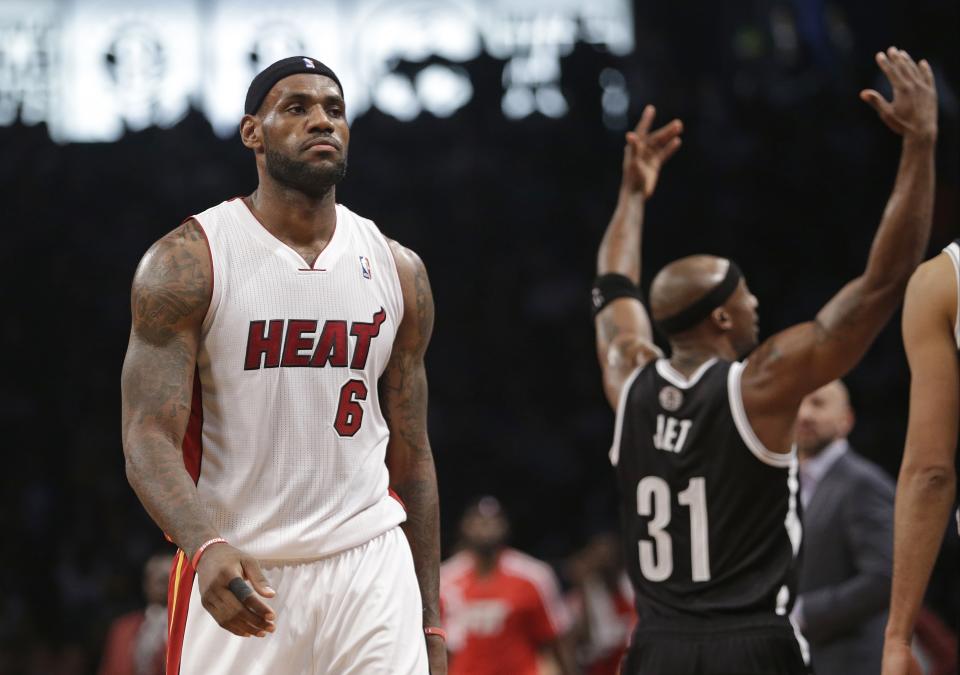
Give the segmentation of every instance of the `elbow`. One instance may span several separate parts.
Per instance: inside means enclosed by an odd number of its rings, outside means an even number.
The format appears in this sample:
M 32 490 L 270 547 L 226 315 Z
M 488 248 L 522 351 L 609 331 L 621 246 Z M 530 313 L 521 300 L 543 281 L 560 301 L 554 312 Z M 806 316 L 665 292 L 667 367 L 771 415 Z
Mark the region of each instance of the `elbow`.
M 947 495 L 951 496 L 955 493 L 956 475 L 954 467 L 948 464 L 934 462 L 930 463 L 905 463 L 901 471 L 900 480 L 923 494 L 940 496 Z
M 125 464 L 125 476 L 129 485 L 136 491 L 141 474 L 140 468 L 133 450 L 128 450 L 125 446 L 124 450 Z

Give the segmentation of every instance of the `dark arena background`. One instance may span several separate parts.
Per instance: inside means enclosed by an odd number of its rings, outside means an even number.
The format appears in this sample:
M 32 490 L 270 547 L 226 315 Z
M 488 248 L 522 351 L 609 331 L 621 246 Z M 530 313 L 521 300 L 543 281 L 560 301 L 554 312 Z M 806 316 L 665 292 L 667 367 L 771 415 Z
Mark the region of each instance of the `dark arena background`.
M 445 556 L 456 546 L 458 518 L 466 504 L 484 494 L 499 496 L 512 519 L 512 544 L 553 564 L 563 580 L 566 560 L 595 534 L 617 528 L 613 474 L 606 458 L 614 423 L 601 392 L 588 299 L 597 245 L 615 204 L 624 134 L 647 102 L 657 104 L 660 123 L 677 116 L 685 122 L 684 147 L 665 169 L 648 210 L 643 257 L 644 288 L 661 265 L 683 255 L 705 251 L 736 258 L 760 301 L 761 337 L 813 316 L 830 295 L 861 271 L 895 174 L 900 142 L 857 97 L 861 88 L 881 86 L 873 53 L 892 44 L 931 61 L 941 100 L 935 221 L 929 256 L 957 237 L 960 177 L 958 4 L 952 0 L 756 0 L 749 2 L 363 2 L 162 2 L 73 1 L 0 3 L 0 169 L 4 234 L 0 257 L 2 287 L 0 409 L 6 461 L 0 515 L 4 551 L 0 581 L 0 674 L 78 675 L 96 672 L 106 631 L 114 617 L 144 604 L 139 581 L 145 559 L 168 546 L 126 483 L 120 439 L 119 375 L 129 333 L 129 287 L 138 259 L 152 242 L 193 213 L 256 187 L 255 163 L 235 132 L 246 85 L 256 70 L 281 55 L 306 52 L 341 70 L 353 127 L 349 169 L 337 198 L 425 259 L 436 298 L 436 330 L 428 355 L 431 437 L 438 467 Z M 857 414 L 853 446 L 895 477 L 904 445 L 909 379 L 897 315 L 847 380 Z M 960 546 L 954 529 L 947 537 L 926 603 L 953 627 L 960 612 Z M 329 55 L 319 31 L 338 46 Z

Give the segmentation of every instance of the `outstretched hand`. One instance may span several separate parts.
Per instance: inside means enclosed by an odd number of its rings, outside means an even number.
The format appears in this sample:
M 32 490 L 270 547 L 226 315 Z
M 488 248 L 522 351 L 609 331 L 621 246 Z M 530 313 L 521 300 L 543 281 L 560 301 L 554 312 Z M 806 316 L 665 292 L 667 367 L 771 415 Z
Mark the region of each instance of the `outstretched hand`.
M 623 163 L 623 186 L 633 192 L 641 192 L 645 198 L 649 198 L 654 192 L 662 165 L 674 154 L 681 144 L 682 122 L 677 119 L 652 132 L 649 131 L 656 112 L 652 105 L 646 105 L 640 120 L 633 131 L 627 132 Z
M 916 64 L 907 52 L 891 46 L 886 52 L 878 52 L 876 56 L 877 63 L 891 84 L 893 91 L 893 100 L 889 102 L 877 91 L 870 89 L 860 91 L 860 98 L 871 106 L 887 126 L 898 135 L 927 139 L 935 139 L 937 132 L 937 94 L 932 69 L 925 59 Z

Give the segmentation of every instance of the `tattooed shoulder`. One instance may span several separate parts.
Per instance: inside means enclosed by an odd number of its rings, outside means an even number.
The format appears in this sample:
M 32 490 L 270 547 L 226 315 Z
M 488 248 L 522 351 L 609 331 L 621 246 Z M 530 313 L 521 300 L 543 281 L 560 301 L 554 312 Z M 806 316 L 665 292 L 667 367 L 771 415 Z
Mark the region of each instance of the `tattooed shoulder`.
M 404 323 L 410 322 L 416 327 L 416 331 L 425 348 L 432 332 L 434 319 L 434 302 L 431 288 L 425 265 L 420 257 L 413 251 L 392 240 L 388 241 L 396 263 L 404 300 Z
M 155 243 L 144 256 L 139 265 L 133 281 L 131 307 L 134 331 L 149 342 L 163 344 L 170 340 L 192 320 L 198 325 L 209 304 L 212 287 L 212 269 L 207 241 L 200 225 L 191 218 Z
M 763 342 L 749 355 L 749 364 L 756 366 L 765 366 L 777 363 L 782 358 L 782 353 L 777 343 L 778 335 L 774 335 Z

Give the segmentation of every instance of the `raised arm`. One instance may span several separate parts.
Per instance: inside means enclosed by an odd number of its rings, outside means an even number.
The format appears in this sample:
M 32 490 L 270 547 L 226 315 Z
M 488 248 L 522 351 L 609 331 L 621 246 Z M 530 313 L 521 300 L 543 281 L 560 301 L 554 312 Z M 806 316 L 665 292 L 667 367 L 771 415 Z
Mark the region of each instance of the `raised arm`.
M 157 242 L 141 260 L 132 287 L 132 329 L 122 372 L 122 436 L 127 478 L 150 516 L 191 561 L 199 546 L 219 535 L 200 504 L 194 480 L 185 466 L 181 446 L 190 416 L 201 323 L 210 301 L 212 273 L 206 240 L 200 226 L 191 219 Z M 262 635 L 273 630 L 273 612 L 244 585 L 243 602 L 227 588 L 231 580 L 246 577 L 265 598 L 273 595 L 256 562 L 225 543 L 210 547 L 201 558 L 198 571 L 203 604 L 222 627 L 238 635 Z
M 390 432 L 386 461 L 389 470 L 391 486 L 407 506 L 407 520 L 402 526 L 410 545 L 423 603 L 423 626 L 440 626 L 439 591 L 440 538 L 439 533 L 439 501 L 433 456 L 427 433 L 428 390 L 424 358 L 433 331 L 434 307 L 432 293 L 425 266 L 416 254 L 394 242 L 390 242 L 403 292 L 404 314 L 396 336 L 390 360 L 379 382 L 380 401 Z M 431 675 L 446 674 L 446 652 L 444 642 L 438 636 L 427 636 L 427 646 Z
M 630 285 L 635 291 L 640 281 L 642 228 L 645 202 L 654 192 L 661 167 L 681 145 L 682 124 L 676 119 L 653 133 L 649 132 L 655 113 L 653 106 L 647 106 L 634 131 L 627 133 L 623 162 L 623 174 L 616 209 L 601 242 L 597 263 L 598 286 L 594 289 L 594 305 L 605 304 L 595 317 L 597 354 L 603 374 L 604 391 L 611 406 L 616 409 L 624 382 L 634 369 L 659 355 L 659 351 L 654 344 L 650 320 L 638 294 L 634 298 L 626 294 L 609 301 L 603 297 L 619 286 Z
M 926 249 L 931 228 L 934 192 L 934 151 L 937 132 L 937 102 L 933 74 L 926 60 L 917 64 L 903 51 L 892 48 L 877 55 L 877 62 L 893 87 L 894 101 L 886 102 L 875 90 L 863 91 L 861 96 L 893 131 L 903 136 L 901 155 L 896 180 L 873 243 L 864 273 L 841 290 L 819 313 L 814 321 L 798 325 L 769 338 L 752 355 L 743 374 L 744 405 L 761 439 L 771 446 L 787 445 L 794 414 L 803 396 L 848 372 L 856 365 L 899 304 L 908 281 Z
M 958 389 L 958 369 L 954 329 L 957 307 L 957 296 L 954 267 L 945 253 L 918 268 L 908 287 L 903 316 L 903 336 L 911 371 L 910 413 L 905 450 L 898 481 L 895 507 L 893 584 L 884 653 L 884 675 L 907 675 L 914 626 L 929 578 L 947 527 L 956 491 L 955 460 L 960 404 Z

